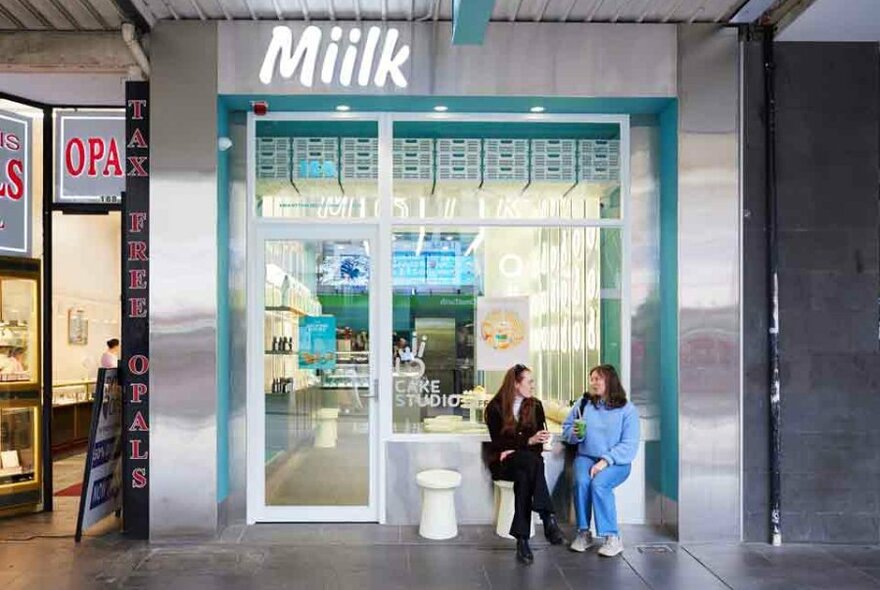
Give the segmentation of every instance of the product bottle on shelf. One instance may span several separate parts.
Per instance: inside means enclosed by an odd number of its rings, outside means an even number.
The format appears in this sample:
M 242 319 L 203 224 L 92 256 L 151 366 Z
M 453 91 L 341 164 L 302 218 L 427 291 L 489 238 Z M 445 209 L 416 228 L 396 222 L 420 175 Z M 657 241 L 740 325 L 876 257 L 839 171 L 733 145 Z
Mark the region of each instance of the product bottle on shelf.
M 290 284 L 289 277 L 285 276 L 282 283 L 281 292 L 281 305 L 285 307 L 290 307 Z

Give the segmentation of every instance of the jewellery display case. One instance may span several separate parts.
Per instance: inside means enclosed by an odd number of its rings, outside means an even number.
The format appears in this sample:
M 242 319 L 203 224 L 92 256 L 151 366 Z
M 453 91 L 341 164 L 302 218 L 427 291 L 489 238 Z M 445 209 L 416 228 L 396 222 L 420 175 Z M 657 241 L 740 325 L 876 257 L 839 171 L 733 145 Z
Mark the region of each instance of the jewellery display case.
M 0 513 L 23 509 L 40 504 L 42 481 L 42 452 L 40 338 L 40 262 L 33 259 L 0 257 Z

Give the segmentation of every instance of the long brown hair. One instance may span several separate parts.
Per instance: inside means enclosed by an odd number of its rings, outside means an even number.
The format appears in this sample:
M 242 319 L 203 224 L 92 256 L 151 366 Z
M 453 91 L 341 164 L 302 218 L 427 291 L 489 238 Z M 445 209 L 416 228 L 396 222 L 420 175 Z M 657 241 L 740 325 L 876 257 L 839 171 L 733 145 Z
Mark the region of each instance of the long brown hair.
M 603 364 L 595 367 L 590 370 L 590 376 L 597 372 L 604 379 L 606 388 L 605 406 L 609 409 L 614 409 L 624 407 L 627 403 L 627 395 L 616 370 L 614 366 L 610 364 Z M 590 392 L 589 398 L 594 407 L 597 407 L 601 397 Z
M 531 370 L 526 365 L 518 364 L 510 368 L 506 373 L 500 387 L 490 403 L 496 402 L 500 403 L 503 419 L 502 433 L 509 434 L 516 431 L 517 421 L 513 413 L 513 405 L 517 394 L 516 385 L 522 381 Z M 535 428 L 535 400 L 532 396 L 523 400 L 520 410 L 520 424 L 525 428 Z

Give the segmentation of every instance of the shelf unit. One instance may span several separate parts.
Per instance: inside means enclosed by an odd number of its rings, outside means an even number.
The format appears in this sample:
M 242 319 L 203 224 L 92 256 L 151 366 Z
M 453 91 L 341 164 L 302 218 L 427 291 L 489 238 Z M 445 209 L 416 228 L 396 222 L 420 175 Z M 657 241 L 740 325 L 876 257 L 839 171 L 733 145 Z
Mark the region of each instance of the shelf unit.
M 265 288 L 264 337 L 264 392 L 268 395 L 278 395 L 291 394 L 318 385 L 320 381 L 315 370 L 298 369 L 299 335 L 299 319 L 303 317 L 321 315 L 321 305 L 318 299 L 304 283 L 290 273 L 302 274 L 306 271 L 304 252 L 296 248 L 286 248 L 282 246 L 273 254 L 271 264 L 267 264 Z

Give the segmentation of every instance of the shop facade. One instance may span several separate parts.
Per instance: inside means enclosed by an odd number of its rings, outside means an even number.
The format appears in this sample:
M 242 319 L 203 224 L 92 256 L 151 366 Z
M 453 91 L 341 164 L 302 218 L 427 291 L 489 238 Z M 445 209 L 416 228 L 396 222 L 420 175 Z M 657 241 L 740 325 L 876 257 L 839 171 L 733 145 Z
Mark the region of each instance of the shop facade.
M 494 509 L 492 487 L 484 465 L 481 402 L 497 388 L 504 367 L 520 361 L 532 367 L 554 428 L 586 387 L 588 368 L 604 361 L 615 364 L 641 414 L 642 444 L 633 475 L 619 494 L 621 519 L 630 523 L 668 525 L 683 539 L 740 539 L 738 43 L 735 32 L 697 26 L 491 23 L 483 46 L 453 47 L 448 24 L 394 23 L 376 27 L 355 23 L 159 23 L 152 32 L 150 211 L 149 519 L 151 537 L 210 533 L 229 522 L 417 522 L 420 500 L 415 473 L 435 466 L 458 470 L 465 481 L 457 497 L 461 523 L 491 523 Z M 561 511 L 567 507 L 563 450 L 547 455 Z
M 3 156 L 0 207 L 0 254 L 0 433 L 0 517 L 52 509 L 55 493 L 81 480 L 81 470 L 68 480 L 53 481 L 54 461 L 84 450 L 88 443 L 97 368 L 108 339 L 119 337 L 120 233 L 120 198 L 125 189 L 124 111 L 106 104 L 86 106 L 50 104 L 6 94 L 0 96 L 0 114 Z

